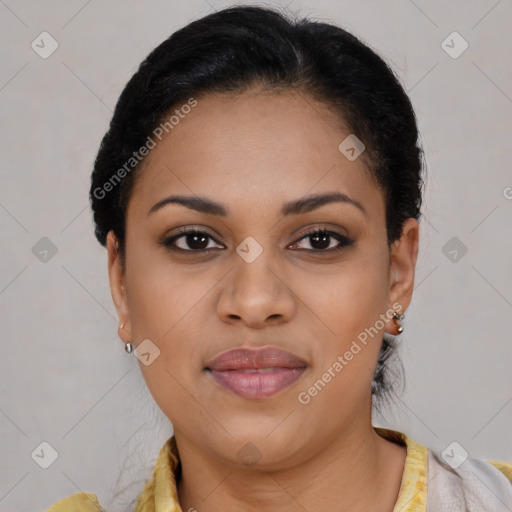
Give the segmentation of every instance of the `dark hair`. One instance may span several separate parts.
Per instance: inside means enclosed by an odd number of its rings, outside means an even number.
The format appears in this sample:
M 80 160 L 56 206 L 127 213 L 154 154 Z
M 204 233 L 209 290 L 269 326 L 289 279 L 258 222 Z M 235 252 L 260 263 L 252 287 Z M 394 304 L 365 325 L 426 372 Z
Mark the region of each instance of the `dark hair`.
M 335 112 L 365 146 L 362 156 L 368 174 L 381 189 L 385 197 L 387 238 L 389 244 L 400 238 L 404 221 L 411 216 L 419 221 L 422 198 L 422 151 L 414 112 L 409 98 L 388 65 L 368 46 L 346 30 L 330 24 L 303 19 L 295 20 L 272 9 L 255 6 L 232 6 L 194 21 L 174 33 L 147 56 L 120 95 L 108 130 L 101 143 L 91 178 L 90 198 L 94 217 L 96 238 L 105 247 L 107 231 L 113 230 L 119 242 L 119 250 L 124 266 L 125 256 L 125 222 L 128 202 L 138 175 L 140 157 L 138 150 L 148 144 L 157 127 L 165 121 L 176 106 L 190 104 L 190 99 L 216 92 L 240 93 L 257 84 L 271 89 L 299 91 L 321 101 Z M 391 392 L 394 384 L 389 381 L 390 359 L 394 352 L 395 340 L 385 335 L 372 385 L 372 396 L 381 398 Z

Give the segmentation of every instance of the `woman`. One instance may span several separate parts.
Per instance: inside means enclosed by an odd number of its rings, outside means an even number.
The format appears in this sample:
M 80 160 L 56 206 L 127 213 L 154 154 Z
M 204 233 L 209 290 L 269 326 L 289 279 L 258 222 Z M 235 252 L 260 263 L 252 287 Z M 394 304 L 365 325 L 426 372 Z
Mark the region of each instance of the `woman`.
M 422 198 L 422 155 L 414 113 L 407 95 L 385 62 L 358 39 L 337 26 L 305 20 L 295 22 L 268 8 L 232 7 L 204 17 L 179 30 L 149 55 L 122 93 L 95 162 L 90 193 L 98 241 L 107 248 L 110 286 L 120 322 L 119 336 L 138 357 L 143 376 L 155 400 L 172 423 L 175 433 L 161 449 L 153 476 L 137 499 L 136 512 L 245 510 L 313 511 L 328 510 L 389 512 L 394 511 L 512 510 L 512 464 L 471 459 L 459 444 L 438 455 L 399 432 L 372 426 L 372 408 L 392 391 L 389 363 L 413 291 Z M 78 493 L 57 503 L 49 511 L 102 510 L 94 494 Z

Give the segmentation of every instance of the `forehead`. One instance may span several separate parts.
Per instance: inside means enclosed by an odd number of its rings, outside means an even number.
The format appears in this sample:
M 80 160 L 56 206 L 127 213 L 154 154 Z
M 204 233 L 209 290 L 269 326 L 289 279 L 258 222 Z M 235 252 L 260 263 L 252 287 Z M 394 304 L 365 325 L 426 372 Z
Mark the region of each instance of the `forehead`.
M 282 202 L 309 194 L 331 191 L 339 191 L 357 199 L 375 213 L 382 213 L 383 201 L 381 190 L 375 187 L 361 158 L 351 161 L 339 151 L 339 146 L 350 134 L 350 130 L 328 106 L 315 100 L 304 93 L 267 91 L 252 89 L 241 94 L 217 93 L 198 98 L 196 106 L 182 111 L 180 116 L 174 118 L 175 124 L 158 140 L 138 171 L 140 175 L 131 197 L 129 210 L 148 209 L 168 194 L 200 195 L 221 198 L 226 203 L 273 208 L 276 201 Z M 173 111 L 181 110 L 178 104 Z

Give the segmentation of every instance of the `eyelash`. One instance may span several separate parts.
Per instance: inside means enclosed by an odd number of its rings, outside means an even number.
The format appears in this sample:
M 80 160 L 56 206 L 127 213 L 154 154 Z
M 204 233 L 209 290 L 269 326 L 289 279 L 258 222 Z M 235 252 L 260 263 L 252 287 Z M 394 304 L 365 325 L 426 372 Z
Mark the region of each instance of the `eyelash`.
M 315 228 L 310 230 L 303 235 L 297 241 L 292 243 L 291 246 L 309 237 L 316 235 L 328 235 L 338 241 L 339 245 L 336 247 L 328 249 L 298 249 L 298 250 L 317 253 L 326 253 L 328 254 L 339 251 L 349 246 L 353 245 L 355 241 L 339 233 L 321 228 Z M 180 252 L 200 253 L 208 253 L 215 250 L 219 250 L 217 248 L 201 249 L 183 249 L 173 246 L 175 241 L 190 234 L 200 234 L 205 235 L 211 239 L 217 244 L 222 245 L 207 232 L 203 230 L 195 228 L 181 228 L 178 233 L 167 238 L 161 242 L 167 249 Z

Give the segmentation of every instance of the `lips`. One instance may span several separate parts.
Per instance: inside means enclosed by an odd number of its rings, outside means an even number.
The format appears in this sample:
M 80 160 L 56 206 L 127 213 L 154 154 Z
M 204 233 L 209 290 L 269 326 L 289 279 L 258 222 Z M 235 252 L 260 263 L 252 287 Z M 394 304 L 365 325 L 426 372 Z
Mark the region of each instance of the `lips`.
M 284 351 L 275 347 L 263 347 L 258 349 L 250 348 L 239 348 L 224 352 L 207 364 L 208 369 L 220 371 L 227 370 L 253 369 L 274 368 L 299 368 L 307 366 L 306 362 L 302 359 L 289 352 Z
M 275 347 L 268 346 L 257 349 L 251 348 L 238 348 L 221 354 L 210 362 L 205 368 L 217 383 L 239 396 L 252 399 L 268 397 L 289 386 L 301 376 L 307 367 L 307 363 L 301 358 L 289 352 L 284 351 Z

